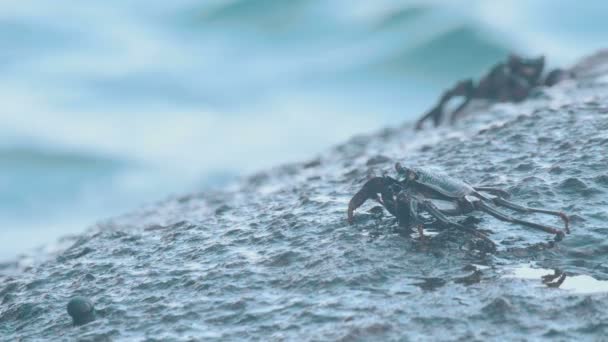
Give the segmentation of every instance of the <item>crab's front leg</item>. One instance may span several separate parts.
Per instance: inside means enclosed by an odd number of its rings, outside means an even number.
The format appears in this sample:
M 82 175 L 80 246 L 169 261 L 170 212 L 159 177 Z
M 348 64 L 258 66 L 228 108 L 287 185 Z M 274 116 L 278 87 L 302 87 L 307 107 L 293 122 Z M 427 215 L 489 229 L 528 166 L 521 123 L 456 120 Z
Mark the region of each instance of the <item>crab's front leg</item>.
M 432 120 L 435 127 L 439 126 L 444 116 L 444 107 L 452 98 L 460 96 L 465 98 L 459 109 L 461 109 L 465 107 L 473 97 L 475 92 L 475 87 L 472 79 L 461 81 L 452 88 L 446 91 L 440 99 L 436 106 L 428 112 L 421 118 L 417 122 L 415 128 L 416 130 L 420 130 L 423 128 L 424 122 L 430 119 Z
M 374 177 L 367 181 L 363 186 L 351 199 L 348 206 L 347 214 L 349 223 L 352 224 L 354 219 L 354 211 L 362 205 L 369 199 L 375 199 L 385 207 L 392 215 L 397 216 L 394 200 L 394 187 L 399 187 L 399 182 L 391 177 Z
M 424 239 L 423 229 L 424 225 L 419 213 L 419 200 L 413 196 L 404 189 L 397 194 L 396 199 L 396 216 L 398 220 L 400 225 L 407 228 L 411 228 L 416 227 L 421 239 Z

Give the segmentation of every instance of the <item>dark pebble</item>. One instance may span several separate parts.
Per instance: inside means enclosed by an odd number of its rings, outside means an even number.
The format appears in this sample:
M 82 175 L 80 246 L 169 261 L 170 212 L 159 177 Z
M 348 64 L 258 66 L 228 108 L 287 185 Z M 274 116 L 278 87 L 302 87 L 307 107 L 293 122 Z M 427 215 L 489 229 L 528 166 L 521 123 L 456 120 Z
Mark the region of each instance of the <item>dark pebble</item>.
M 88 299 L 84 297 L 77 296 L 72 298 L 67 305 L 67 310 L 68 314 L 72 317 L 74 326 L 78 326 L 86 324 L 94 320 L 95 318 L 95 310 L 92 302 Z

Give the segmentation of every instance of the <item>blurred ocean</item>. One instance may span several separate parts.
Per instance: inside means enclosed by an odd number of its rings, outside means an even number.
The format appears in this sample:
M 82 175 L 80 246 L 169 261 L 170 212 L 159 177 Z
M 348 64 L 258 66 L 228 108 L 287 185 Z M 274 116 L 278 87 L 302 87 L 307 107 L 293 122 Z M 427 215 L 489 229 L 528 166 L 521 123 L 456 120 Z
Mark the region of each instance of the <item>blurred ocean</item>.
M 509 0 L 495 1 L 303 0 L 128 1 L 24 0 L 0 2 L 0 261 L 56 240 L 61 235 L 81 231 L 104 217 L 116 215 L 173 194 L 199 191 L 224 184 L 240 175 L 280 163 L 311 158 L 325 148 L 356 134 L 415 119 L 432 105 L 441 91 L 460 78 L 479 75 L 511 51 L 529 55 L 546 54 L 550 65 L 566 65 L 604 45 L 608 24 L 608 1 Z

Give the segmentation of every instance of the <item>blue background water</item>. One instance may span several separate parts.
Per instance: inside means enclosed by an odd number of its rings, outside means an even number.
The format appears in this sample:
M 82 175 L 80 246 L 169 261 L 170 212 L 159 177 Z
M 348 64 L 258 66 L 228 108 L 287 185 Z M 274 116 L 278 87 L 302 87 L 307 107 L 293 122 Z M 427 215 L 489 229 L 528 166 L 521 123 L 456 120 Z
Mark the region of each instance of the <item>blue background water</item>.
M 323 148 L 342 141 L 352 135 L 411 120 L 429 108 L 440 91 L 459 78 L 478 75 L 510 51 L 533 55 L 545 53 L 551 65 L 565 65 L 603 45 L 608 27 L 605 17 L 608 3 L 601 1 L 423 1 L 306 0 L 204 1 L 45 1 L 6 1 L 0 4 L 0 243 L 0 260 L 54 241 L 63 234 L 80 231 L 97 220 L 183 191 L 193 192 L 224 184 L 237 176 L 280 163 L 311 158 Z

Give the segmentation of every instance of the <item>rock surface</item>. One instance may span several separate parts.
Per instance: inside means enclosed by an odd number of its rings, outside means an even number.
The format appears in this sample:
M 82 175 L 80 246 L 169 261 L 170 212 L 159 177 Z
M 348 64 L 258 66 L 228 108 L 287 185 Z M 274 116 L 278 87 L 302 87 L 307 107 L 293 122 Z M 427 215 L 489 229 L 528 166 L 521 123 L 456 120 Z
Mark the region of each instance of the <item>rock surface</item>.
M 578 78 L 548 89 L 539 89 L 533 98 L 519 105 L 500 104 L 479 112 L 454 127 L 416 133 L 408 125 L 366 136 L 359 136 L 323 154 L 313 162 L 286 165 L 254 175 L 223 191 L 199 193 L 171 199 L 140 211 L 104 222 L 71 241 L 71 246 L 48 259 L 17 270 L 5 266 L 0 275 L 0 335 L 5 340 L 60 339 L 102 340 L 106 339 L 169 340 L 210 339 L 316 340 L 519 339 L 553 339 L 594 338 L 608 334 L 608 293 L 587 294 L 547 287 L 539 280 L 509 277 L 510 270 L 523 264 L 590 276 L 600 280 L 608 280 L 608 53 L 604 51 L 574 67 Z M 507 188 L 515 202 L 563 210 L 572 216 L 572 234 L 553 247 L 550 235 L 479 215 L 479 228 L 487 230 L 500 249 L 495 255 L 479 253 L 466 235 L 439 234 L 427 244 L 417 240 L 417 234 L 398 228 L 393 218 L 368 204 L 359 209 L 353 226 L 346 223 L 346 207 L 350 197 L 370 175 L 391 173 L 395 160 L 410 165 L 431 165 L 472 183 L 492 184 Z M 67 301 L 76 294 L 95 301 L 97 320 L 76 328 L 64 311 Z M 559 226 L 558 218 L 530 215 L 531 219 Z

